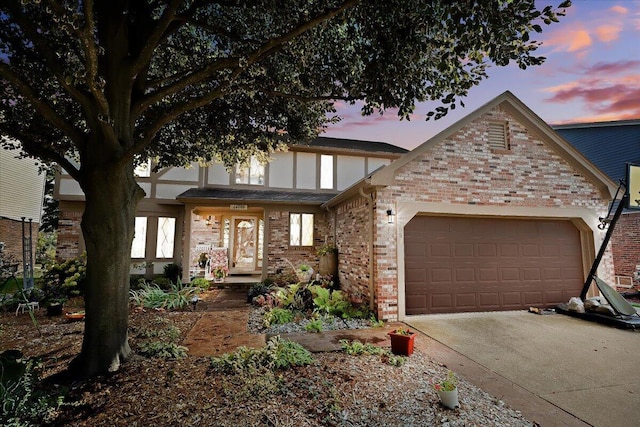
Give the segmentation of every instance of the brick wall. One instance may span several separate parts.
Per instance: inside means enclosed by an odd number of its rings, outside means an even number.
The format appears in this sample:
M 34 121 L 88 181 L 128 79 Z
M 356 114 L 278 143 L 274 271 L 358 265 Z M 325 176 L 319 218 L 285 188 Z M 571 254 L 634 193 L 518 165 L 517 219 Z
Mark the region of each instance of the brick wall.
M 212 247 L 223 247 L 223 238 L 222 219 L 220 216 L 212 215 L 208 226 L 207 221 L 209 216 L 208 214 L 201 217 L 195 214 L 191 214 L 191 248 L 189 248 L 189 260 L 190 265 L 196 265 L 200 254 L 200 252 L 196 250 L 196 246 L 200 244 L 210 245 Z
M 359 293 L 369 298 L 369 273 L 370 259 L 369 248 L 370 230 L 369 203 L 365 198 L 359 196 L 338 206 L 335 211 L 337 244 L 339 252 L 338 258 L 339 266 L 339 278 L 342 289 L 353 294 Z
M 291 262 L 296 267 L 301 264 L 305 264 L 310 265 L 317 273 L 319 266 L 319 259 L 316 253 L 317 248 L 325 243 L 325 239 L 329 239 L 331 234 L 328 214 L 324 212 L 314 214 L 314 247 L 289 247 L 289 210 L 273 210 L 268 212 L 269 229 L 269 237 L 264 239 L 268 244 L 267 276 L 277 281 L 293 281 L 295 276 L 293 270 L 287 261 Z
M 616 275 L 634 277 L 640 263 L 640 212 L 636 213 L 624 213 L 620 218 L 617 224 L 611 239 L 614 262 L 614 270 Z M 640 283 L 638 280 L 634 280 L 636 288 Z
M 58 237 L 56 251 L 56 259 L 59 261 L 77 257 L 81 252 L 80 245 L 82 237 L 82 233 L 80 224 L 83 212 L 81 206 L 62 202 L 59 209 Z
M 423 202 L 476 205 L 561 208 L 566 207 L 582 207 L 592 209 L 601 217 L 606 211 L 606 202 L 596 187 L 569 165 L 555 152 L 503 110 L 496 108 L 429 149 L 422 155 L 402 167 L 396 172 L 394 184 L 380 190 L 376 198 L 374 262 L 374 277 L 378 315 L 387 320 L 398 319 L 398 277 L 397 266 L 396 225 L 387 224 L 386 209 L 392 208 L 398 202 Z M 488 147 L 487 140 L 488 122 L 503 121 L 508 122 L 510 150 L 493 150 Z M 610 250 L 602 261 L 603 269 L 608 272 L 613 263 Z
M 20 264 L 19 268 L 22 269 L 22 222 L 8 218 L 0 217 L 0 242 L 4 242 L 4 248 L 3 252 L 5 257 L 14 259 Z M 39 223 L 32 222 L 31 227 L 33 255 L 33 262 L 35 263 Z M 29 227 L 28 222 L 25 225 L 25 233 L 28 233 Z

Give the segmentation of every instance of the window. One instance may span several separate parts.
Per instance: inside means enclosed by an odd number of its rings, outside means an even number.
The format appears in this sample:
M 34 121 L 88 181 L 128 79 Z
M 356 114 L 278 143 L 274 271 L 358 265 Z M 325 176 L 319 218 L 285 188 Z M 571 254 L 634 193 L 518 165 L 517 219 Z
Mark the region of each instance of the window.
M 507 130 L 506 123 L 489 123 L 488 136 L 488 144 L 491 149 L 495 149 L 502 150 L 509 149 L 509 146 L 507 138 Z
M 175 234 L 175 228 L 176 218 L 160 217 L 158 220 L 158 226 L 156 250 L 156 258 L 173 258 Z
M 320 174 L 320 189 L 334 189 L 334 157 L 331 155 L 321 155 Z
M 290 213 L 290 246 L 313 246 L 313 226 L 314 218 L 313 214 L 297 213 Z
M 145 258 L 146 241 L 147 227 L 147 217 L 135 217 L 135 225 L 134 238 L 132 243 L 131 252 L 131 258 Z
M 252 156 L 248 166 L 242 166 L 240 165 L 236 167 L 235 178 L 235 184 L 264 185 L 264 165 L 259 162 L 254 156 Z

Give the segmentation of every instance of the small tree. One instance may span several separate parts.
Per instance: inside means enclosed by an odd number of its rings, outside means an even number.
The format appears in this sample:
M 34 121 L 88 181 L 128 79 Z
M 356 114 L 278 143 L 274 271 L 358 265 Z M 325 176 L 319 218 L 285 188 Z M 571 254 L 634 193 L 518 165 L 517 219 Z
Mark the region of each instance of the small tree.
M 87 253 L 86 319 L 83 346 L 77 364 L 82 374 L 91 375 L 114 369 L 131 353 L 127 340 L 130 254 L 137 203 L 145 196 L 133 177 L 136 163 L 153 155 L 161 166 L 184 165 L 192 161 L 221 160 L 230 165 L 254 154 L 269 152 L 288 139 L 308 140 L 335 119 L 334 100 L 364 101 L 364 115 L 397 107 L 400 118 L 409 118 L 416 101 L 439 100 L 443 103 L 429 116 L 441 117 L 484 78 L 488 64 L 505 65 L 513 60 L 523 68 L 542 63 L 543 58 L 532 55 L 539 45 L 529 35 L 543 30 L 539 23 L 549 24 L 562 14 L 548 7 L 538 11 L 533 0 L 457 1 L 441 0 L 285 0 L 274 2 L 175 0 L 4 0 L 0 5 L 0 130 L 3 147 L 18 146 L 31 156 L 59 164 L 80 184 L 86 199 L 81 225 Z

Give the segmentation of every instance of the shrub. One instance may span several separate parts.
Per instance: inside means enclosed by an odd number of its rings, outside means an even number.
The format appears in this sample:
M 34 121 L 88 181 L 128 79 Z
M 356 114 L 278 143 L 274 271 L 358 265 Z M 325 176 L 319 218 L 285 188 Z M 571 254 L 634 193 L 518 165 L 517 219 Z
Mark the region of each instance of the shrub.
M 145 283 L 139 290 L 130 290 L 130 299 L 135 305 L 151 309 L 162 309 L 173 310 L 181 308 L 189 304 L 191 298 L 199 293 L 201 289 L 194 287 L 183 287 L 179 279 L 176 284 L 171 286 L 170 290 L 166 291 L 154 284 Z
M 273 324 L 283 324 L 292 322 L 294 317 L 292 310 L 275 307 L 266 313 L 263 320 L 264 326 L 268 327 Z
M 49 265 L 43 276 L 43 283 L 44 299 L 47 301 L 63 301 L 76 296 L 83 295 L 86 278 L 86 252 L 78 257 L 67 260 L 61 263 L 53 263 Z
M 180 359 L 186 357 L 188 350 L 188 348 L 177 344 L 173 342 L 151 341 L 140 344 L 140 353 L 147 357 L 152 357 L 168 359 Z
M 200 277 L 194 279 L 190 281 L 190 286 L 197 287 L 201 289 L 207 291 L 210 287 L 210 283 L 207 279 Z
M 164 274 L 164 276 L 170 280 L 174 283 L 177 283 L 178 279 L 182 276 L 182 266 L 174 263 L 172 263 L 164 266 L 163 270 Z
M 161 276 L 153 278 L 152 282 L 162 289 L 167 290 L 171 289 L 171 286 L 175 283 L 170 280 L 170 279 L 163 276 Z
M 247 297 L 247 303 L 253 303 L 255 298 L 262 296 L 266 296 L 272 290 L 273 286 L 273 281 L 267 278 L 263 281 L 255 284 L 251 286 L 248 292 Z
M 387 349 L 380 348 L 369 343 L 364 344 L 358 340 L 352 341 L 343 339 L 339 341 L 343 350 L 346 353 L 353 356 L 368 355 L 379 355 L 382 362 L 395 367 L 400 367 L 405 363 L 407 358 L 403 356 L 397 356 L 393 354 Z
M 180 330 L 171 322 L 159 316 L 153 323 L 153 327 L 144 327 L 137 331 L 137 337 L 146 340 L 139 344 L 139 351 L 141 355 L 148 357 L 152 357 L 168 359 L 177 359 L 184 358 L 188 352 L 188 348 L 177 344 L 180 338 Z
M 6 352 L 0 355 L 0 399 L 0 419 L 8 426 L 30 427 L 53 423 L 64 400 L 64 394 L 53 394 L 37 388 L 40 365 L 37 361 L 3 357 Z
M 313 301 L 317 311 L 331 315 L 340 316 L 344 314 L 351 306 L 349 302 L 342 291 L 332 291 L 329 289 L 314 285 L 312 286 L 308 286 L 314 296 Z
M 265 368 L 272 371 L 277 370 L 285 370 L 295 366 L 303 366 L 313 363 L 313 359 L 311 353 L 299 344 L 288 340 L 283 340 L 278 336 L 270 338 L 264 348 L 258 349 L 250 349 L 244 346 L 240 347 L 233 353 L 229 353 L 219 357 L 212 357 L 210 368 L 215 372 L 228 374 L 239 373 L 254 373 L 262 368 Z
M 310 321 L 306 326 L 305 324 L 305 330 L 308 332 L 321 333 L 323 324 L 322 319 L 315 319 Z

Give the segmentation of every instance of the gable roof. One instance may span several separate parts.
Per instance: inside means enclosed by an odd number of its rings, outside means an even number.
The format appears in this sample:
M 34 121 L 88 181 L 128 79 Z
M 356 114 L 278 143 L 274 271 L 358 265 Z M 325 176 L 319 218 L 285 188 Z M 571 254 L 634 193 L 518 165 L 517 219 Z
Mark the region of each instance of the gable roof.
M 449 137 L 478 118 L 499 106 L 513 116 L 529 130 L 534 133 L 568 163 L 574 167 L 599 188 L 604 197 L 611 198 L 615 193 L 617 186 L 609 177 L 592 163 L 579 151 L 557 133 L 521 101 L 508 90 L 501 94 L 430 139 L 384 168 L 373 174 L 368 183 L 374 186 L 385 186 L 391 184 L 398 169 L 422 155 L 432 147 Z
M 625 120 L 605 122 L 566 124 L 552 126 L 554 130 L 581 152 L 587 158 L 610 177 L 615 182 L 625 178 L 626 172 L 626 163 L 640 164 L 640 120 Z

